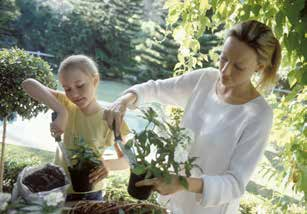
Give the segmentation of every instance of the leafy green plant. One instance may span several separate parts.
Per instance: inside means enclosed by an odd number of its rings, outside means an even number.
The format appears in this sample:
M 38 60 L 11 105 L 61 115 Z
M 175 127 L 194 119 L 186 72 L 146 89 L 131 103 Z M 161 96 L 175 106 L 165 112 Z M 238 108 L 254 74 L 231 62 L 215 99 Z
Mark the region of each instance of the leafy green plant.
M 14 48 L 10 49 L 2 49 L 0 52 L 0 86 L 1 90 L 0 111 L 0 119 L 3 120 L 3 130 L 2 139 L 3 137 L 2 145 L 0 167 L 0 191 L 2 191 L 3 175 L 3 171 L 5 144 L 6 132 L 8 117 L 14 112 L 23 117 L 29 119 L 38 115 L 39 112 L 43 111 L 47 112 L 47 107 L 44 105 L 39 103 L 26 94 L 22 89 L 21 85 L 22 81 L 28 78 L 35 78 L 43 84 L 51 88 L 56 88 L 56 83 L 48 63 L 38 57 L 35 57 L 18 48 Z
M 78 136 L 74 136 L 74 144 L 75 148 L 71 149 L 69 149 L 70 153 L 70 157 L 72 165 L 72 167 L 80 170 L 85 168 L 90 167 L 94 168 L 101 165 L 102 163 L 101 158 L 101 154 L 97 151 L 96 151 L 88 144 L 87 144 L 83 138 Z
M 182 128 L 177 124 L 172 124 L 167 121 L 163 121 L 151 107 L 146 110 L 141 110 L 143 114 L 142 118 L 146 120 L 147 124 L 143 131 L 139 133 L 133 131 L 134 135 L 131 139 L 129 139 L 125 147 L 134 151 L 136 162 L 131 171 L 137 175 L 145 174 L 145 178 L 156 177 L 162 177 L 168 184 L 171 180 L 171 174 L 179 175 L 180 184 L 187 188 L 189 187 L 185 177 L 181 175 L 183 171 L 187 177 L 191 176 L 191 169 L 195 167 L 202 171 L 202 170 L 198 165 L 194 163 L 197 157 L 188 157 L 188 148 L 192 142 L 191 135 L 186 129 Z
M 303 192 L 305 196 L 305 201 L 307 201 L 307 182 L 306 184 L 307 176 L 307 126 L 306 128 L 307 115 L 306 102 L 307 98 L 307 86 L 291 101 L 286 96 L 279 99 L 274 95 L 272 95 L 268 98 L 274 107 L 274 125 L 270 136 L 270 140 L 274 145 L 276 149 L 281 155 L 276 156 L 277 161 L 281 166 L 270 172 L 268 174 L 270 178 L 274 178 L 277 184 L 282 185 L 286 184 L 291 185 L 296 192 Z
M 178 62 L 174 68 L 175 74 L 187 72 L 196 68 L 198 64 L 206 60 L 207 56 L 202 56 L 199 40 L 200 36 L 207 30 L 224 34 L 224 29 L 228 29 L 236 23 L 252 19 L 258 20 L 270 26 L 282 45 L 283 52 L 282 67 L 279 74 L 283 78 L 277 88 L 292 90 L 292 93 L 282 100 L 280 104 L 274 103 L 276 107 L 274 111 L 275 119 L 273 126 L 273 142 L 278 147 L 277 151 L 277 155 L 284 171 L 279 173 L 276 169 L 277 176 L 270 175 L 276 182 L 284 185 L 284 180 L 293 185 L 294 190 L 300 192 L 304 192 L 306 197 L 306 181 L 307 177 L 306 158 L 306 125 L 307 121 L 306 112 L 306 92 L 307 76 L 307 50 L 304 45 L 307 41 L 306 27 L 307 27 L 307 0 L 287 1 L 270 0 L 254 1 L 232 1 L 226 0 L 222 1 L 218 0 L 207 1 L 197 0 L 186 1 L 172 0 L 166 0 L 164 8 L 168 10 L 168 16 L 166 20 L 166 24 L 169 28 L 171 33 L 179 45 L 178 56 Z M 216 53 L 218 49 L 212 49 L 208 55 L 213 61 L 217 62 L 218 58 Z
M 68 164 L 68 170 L 70 174 L 71 181 L 74 191 L 79 192 L 86 192 L 91 191 L 93 187 L 93 183 L 90 181 L 89 177 L 93 170 L 98 167 L 104 165 L 101 159 L 101 155 L 98 150 L 95 149 L 85 142 L 84 138 L 79 136 L 73 136 L 73 147 L 69 149 L 69 157 L 65 158 L 71 160 L 65 160 Z

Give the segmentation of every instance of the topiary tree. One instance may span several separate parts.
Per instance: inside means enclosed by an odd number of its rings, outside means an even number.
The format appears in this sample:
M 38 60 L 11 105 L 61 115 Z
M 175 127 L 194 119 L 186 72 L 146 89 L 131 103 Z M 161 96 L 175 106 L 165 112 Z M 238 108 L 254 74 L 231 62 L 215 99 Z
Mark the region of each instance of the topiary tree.
M 24 118 L 29 119 L 38 115 L 38 113 L 43 111 L 46 112 L 48 108 L 44 105 L 39 103 L 26 94 L 22 89 L 21 82 L 27 78 L 34 78 L 51 88 L 56 88 L 56 83 L 49 64 L 39 57 L 35 57 L 18 48 L 13 48 L 11 49 L 2 49 L 0 52 L 0 89 L 1 87 L 0 96 L 0 118 L 3 122 L 2 144 L 0 166 L 0 190 L 2 193 L 3 183 L 4 158 L 6 131 L 7 122 L 10 116 L 15 112 Z

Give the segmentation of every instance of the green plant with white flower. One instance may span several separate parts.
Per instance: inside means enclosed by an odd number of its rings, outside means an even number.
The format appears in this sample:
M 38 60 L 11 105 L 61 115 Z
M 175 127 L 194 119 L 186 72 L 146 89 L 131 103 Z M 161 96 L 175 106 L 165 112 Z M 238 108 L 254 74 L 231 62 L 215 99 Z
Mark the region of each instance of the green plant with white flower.
M 60 203 L 64 201 L 64 198 L 62 193 L 60 192 L 52 192 L 54 193 L 50 193 L 50 194 L 45 196 L 44 199 L 45 202 L 47 206 L 51 207 L 55 207 L 56 206 Z
M 51 193 L 43 197 L 43 201 L 32 201 L 31 203 L 27 202 L 20 198 L 10 203 L 11 195 L 7 193 L 1 193 L 0 196 L 0 213 L 6 213 L 9 211 L 16 214 L 21 213 L 42 214 L 58 214 L 62 213 L 62 208 L 64 204 L 65 199 L 63 193 L 61 192 L 51 192 Z
M 202 170 L 195 162 L 198 157 L 189 157 L 189 149 L 192 143 L 192 132 L 187 129 L 180 127 L 178 123 L 173 123 L 170 121 L 162 120 L 154 109 L 150 107 L 146 110 L 142 110 L 142 118 L 147 121 L 145 129 L 138 133 L 133 130 L 133 136 L 127 141 L 126 148 L 131 150 L 135 156 L 136 161 L 132 168 L 132 173 L 139 175 L 145 175 L 145 178 L 158 177 L 162 177 L 168 184 L 171 180 L 171 175 L 174 174 L 178 175 L 181 185 L 188 189 L 188 185 L 185 176 L 190 177 L 192 168 L 198 168 L 201 172 Z
M 0 213 L 6 213 L 7 209 L 8 209 L 8 205 L 11 198 L 11 195 L 8 193 L 0 193 Z

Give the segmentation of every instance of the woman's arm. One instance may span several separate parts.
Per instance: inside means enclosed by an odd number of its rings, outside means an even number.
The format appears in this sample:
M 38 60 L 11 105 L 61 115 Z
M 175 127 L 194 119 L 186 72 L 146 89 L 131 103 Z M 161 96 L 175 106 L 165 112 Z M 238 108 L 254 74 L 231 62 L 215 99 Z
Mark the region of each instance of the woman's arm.
M 188 184 L 188 189 L 184 189 L 184 187 L 180 184 L 179 179 L 179 177 L 175 175 L 172 175 L 172 178 L 170 183 L 165 183 L 165 182 L 162 178 L 158 178 L 148 179 L 135 183 L 137 187 L 144 186 L 153 186 L 153 189 L 162 195 L 167 195 L 175 193 L 181 191 L 187 191 L 197 193 L 202 193 L 203 191 L 203 180 L 200 178 L 190 177 L 186 177 Z
M 133 99 L 130 99 L 128 107 L 133 108 L 143 103 L 154 102 L 159 102 L 164 104 L 171 105 L 179 106 L 184 108 L 192 94 L 193 90 L 201 78 L 203 74 L 207 72 L 206 69 L 199 69 L 201 70 L 196 70 L 179 76 L 166 79 L 162 80 L 155 80 L 157 81 L 150 80 L 144 83 L 133 86 L 125 91 L 124 94 L 129 93 L 134 93 Z M 131 102 L 132 100 L 135 101 L 131 104 Z
M 157 101 L 164 104 L 169 104 L 178 106 L 185 107 L 188 101 L 191 96 L 193 90 L 199 81 L 206 72 L 210 72 L 205 69 L 201 69 L 176 77 L 170 78 L 163 80 L 159 80 L 155 81 L 151 80 L 145 83 L 139 84 L 132 87 L 123 92 L 123 96 L 119 97 L 116 101 L 114 101 L 110 108 L 105 111 L 104 118 L 107 122 L 109 127 L 112 129 L 113 124 L 115 120 L 116 126 L 116 135 L 118 135 L 121 124 L 127 108 L 128 107 L 133 109 L 143 103 Z

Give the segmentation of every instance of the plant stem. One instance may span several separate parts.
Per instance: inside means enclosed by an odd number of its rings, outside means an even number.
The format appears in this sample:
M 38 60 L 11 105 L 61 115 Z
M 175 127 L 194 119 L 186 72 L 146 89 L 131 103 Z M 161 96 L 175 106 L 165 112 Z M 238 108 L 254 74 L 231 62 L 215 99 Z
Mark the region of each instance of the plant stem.
M 6 131 L 7 121 L 7 117 L 6 115 L 3 119 L 3 127 L 2 144 L 1 154 L 0 167 L 0 192 L 3 192 L 3 182 L 4 166 L 4 157 L 5 145 Z

